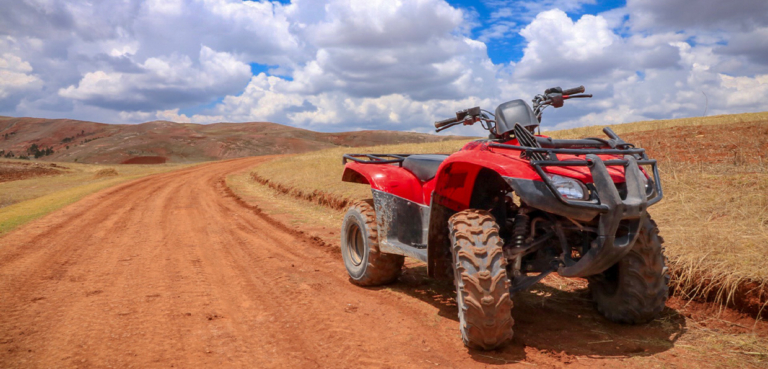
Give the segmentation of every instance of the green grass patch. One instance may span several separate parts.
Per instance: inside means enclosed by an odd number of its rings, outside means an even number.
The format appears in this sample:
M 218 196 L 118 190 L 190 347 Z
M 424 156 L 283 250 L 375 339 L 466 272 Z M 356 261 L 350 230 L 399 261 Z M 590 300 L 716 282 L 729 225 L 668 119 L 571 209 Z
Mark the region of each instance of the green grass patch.
M 61 170 L 61 174 L 0 183 L 0 234 L 6 233 L 24 224 L 77 201 L 90 194 L 112 186 L 149 175 L 191 166 L 187 164 L 139 165 L 96 165 L 69 163 L 57 163 Z M 0 166 L 5 162 L 28 162 L 15 160 L 0 161 Z

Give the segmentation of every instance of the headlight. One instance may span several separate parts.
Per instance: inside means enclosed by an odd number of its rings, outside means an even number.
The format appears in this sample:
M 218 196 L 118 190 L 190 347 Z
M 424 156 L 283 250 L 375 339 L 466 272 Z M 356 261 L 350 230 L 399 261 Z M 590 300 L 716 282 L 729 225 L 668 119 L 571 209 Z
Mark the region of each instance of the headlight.
M 641 174 L 640 178 L 644 186 L 646 196 L 651 196 L 654 192 L 655 191 L 653 179 L 651 179 L 649 175 L 644 172 L 641 172 Z
M 645 188 L 646 194 L 647 196 L 651 196 L 655 191 L 655 185 L 653 179 L 649 178 L 650 177 L 643 176 L 645 180 L 644 182 L 645 184 Z
M 588 197 L 588 192 L 586 186 L 580 181 L 570 178 L 554 174 L 547 174 L 550 180 L 560 194 L 566 198 L 580 200 L 586 200 Z

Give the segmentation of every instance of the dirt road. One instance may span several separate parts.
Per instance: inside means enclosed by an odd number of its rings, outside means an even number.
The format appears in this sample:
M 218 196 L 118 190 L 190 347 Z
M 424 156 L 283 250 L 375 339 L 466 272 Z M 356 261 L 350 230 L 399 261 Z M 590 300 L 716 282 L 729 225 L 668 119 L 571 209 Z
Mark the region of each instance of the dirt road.
M 649 327 L 625 327 L 605 323 L 577 293 L 566 294 L 542 289 L 516 304 L 516 341 L 502 352 L 469 352 L 461 343 L 449 286 L 424 281 L 420 268 L 413 268 L 392 288 L 364 289 L 350 284 L 337 254 L 245 207 L 226 194 L 221 180 L 228 174 L 250 167 L 265 159 L 249 158 L 203 165 L 149 177 L 102 191 L 0 238 L 0 368 L 107 367 L 249 367 L 434 367 L 493 366 L 523 361 L 523 366 L 626 366 L 685 365 L 685 351 L 669 353 L 685 326 L 685 319 L 673 311 Z M 547 296 L 570 301 L 567 312 L 544 303 Z

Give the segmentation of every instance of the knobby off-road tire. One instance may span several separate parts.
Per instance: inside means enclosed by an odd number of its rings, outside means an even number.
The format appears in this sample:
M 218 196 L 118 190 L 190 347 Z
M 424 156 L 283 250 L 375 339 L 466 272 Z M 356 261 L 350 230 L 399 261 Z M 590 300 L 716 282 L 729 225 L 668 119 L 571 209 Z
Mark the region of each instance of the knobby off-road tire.
M 350 207 L 344 218 L 341 237 L 341 250 L 344 263 L 353 283 L 362 286 L 377 286 L 394 282 L 401 273 L 404 262 L 404 256 L 382 253 L 380 252 L 378 242 L 378 232 L 375 211 L 371 200 L 357 201 Z
M 454 277 L 456 286 L 461 335 L 466 346 L 477 349 L 488 350 L 500 347 L 511 339 L 513 334 L 512 328 L 514 321 L 511 315 L 513 305 L 509 292 L 511 284 L 506 271 L 507 262 L 502 250 L 503 242 L 499 234 L 499 228 L 494 218 L 487 210 L 466 210 L 453 215 L 449 220 L 449 227 L 452 246 Z
M 659 233 L 655 222 L 648 217 L 642 226 L 638 238 L 632 249 L 616 264 L 601 274 L 588 278 L 590 291 L 599 311 L 609 320 L 619 323 L 637 324 L 646 323 L 656 318 L 663 309 L 667 300 L 669 291 L 668 287 L 669 275 L 663 250 L 663 240 Z

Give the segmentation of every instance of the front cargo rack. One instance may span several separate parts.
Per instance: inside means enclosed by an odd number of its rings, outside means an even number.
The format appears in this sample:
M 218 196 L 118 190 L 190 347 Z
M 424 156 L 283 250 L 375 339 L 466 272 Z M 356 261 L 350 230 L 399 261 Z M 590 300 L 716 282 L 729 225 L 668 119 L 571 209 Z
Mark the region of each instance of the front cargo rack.
M 622 166 L 627 168 L 632 161 L 634 166 L 651 165 L 652 192 L 649 196 L 656 195 L 648 199 L 648 207 L 660 201 L 663 197 L 661 182 L 659 174 L 657 160 L 648 158 L 644 148 L 636 148 L 620 139 L 610 128 L 606 127 L 602 130 L 611 140 L 605 140 L 592 138 L 577 140 L 556 140 L 550 139 L 542 140 L 536 139 L 549 147 L 537 147 L 513 145 L 498 143 L 491 143 L 489 147 L 521 151 L 521 157 L 529 159 L 531 165 L 552 193 L 560 202 L 576 207 L 606 211 L 606 207 L 598 202 L 594 203 L 590 201 L 573 201 L 560 196 L 544 170 L 544 167 L 555 166 L 563 167 L 576 166 L 585 166 L 592 169 L 598 160 L 604 166 Z M 584 160 L 559 160 L 556 154 L 567 154 L 579 156 L 584 155 Z M 603 160 L 595 155 L 609 155 L 624 156 L 624 159 L 615 159 Z M 542 153 L 547 158 L 539 159 Z
M 343 154 L 342 164 L 346 164 L 348 160 L 363 164 L 392 164 L 396 163 L 402 167 L 402 163 L 406 157 L 410 156 L 412 154 Z

